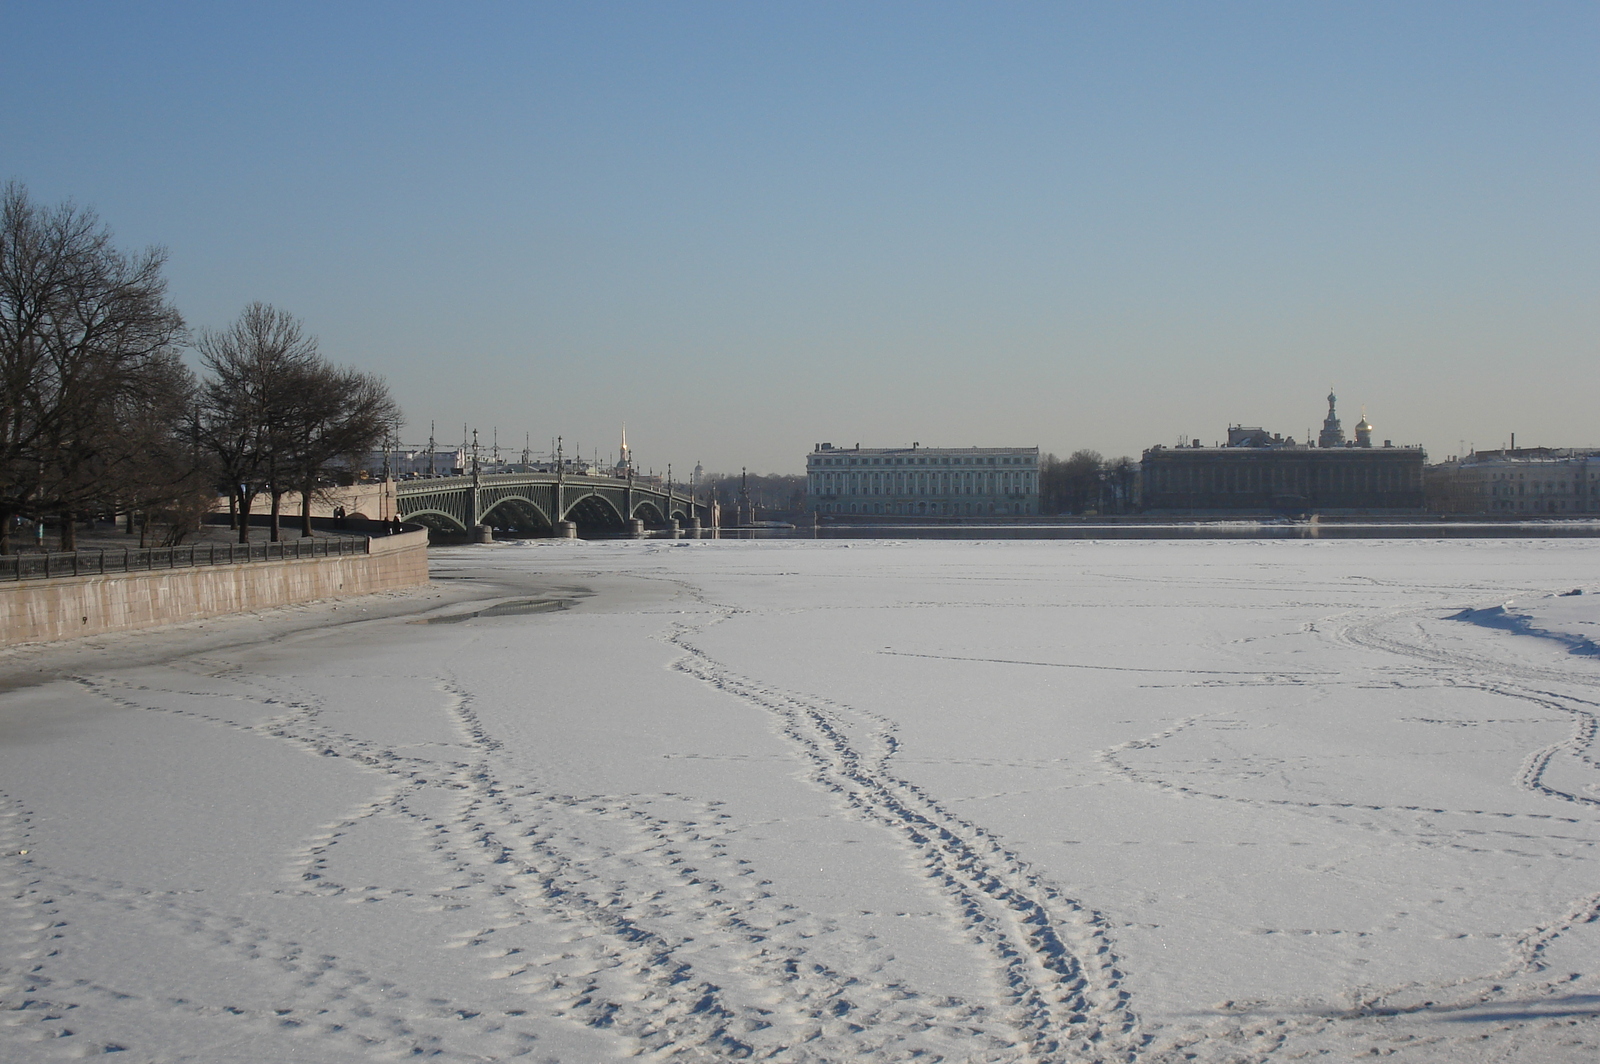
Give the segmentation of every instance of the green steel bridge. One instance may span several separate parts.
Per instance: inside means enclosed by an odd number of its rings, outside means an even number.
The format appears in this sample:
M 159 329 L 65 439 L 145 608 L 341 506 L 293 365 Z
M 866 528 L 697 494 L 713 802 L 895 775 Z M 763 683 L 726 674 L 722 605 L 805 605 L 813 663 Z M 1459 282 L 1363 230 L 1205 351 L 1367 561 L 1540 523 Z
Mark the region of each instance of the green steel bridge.
M 438 477 L 398 482 L 394 489 L 399 515 L 404 521 L 420 523 L 442 531 L 469 533 L 479 526 L 510 528 L 543 535 L 616 533 L 634 530 L 638 521 L 647 529 L 666 528 L 671 521 L 686 529 L 707 515 L 707 508 L 686 491 L 631 478 L 550 473 L 513 473 Z

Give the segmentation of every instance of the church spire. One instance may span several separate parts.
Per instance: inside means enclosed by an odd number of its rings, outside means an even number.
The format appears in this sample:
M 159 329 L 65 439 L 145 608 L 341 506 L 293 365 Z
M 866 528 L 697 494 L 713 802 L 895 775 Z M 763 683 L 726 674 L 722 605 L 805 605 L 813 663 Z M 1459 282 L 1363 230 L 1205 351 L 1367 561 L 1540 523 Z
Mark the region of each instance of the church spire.
M 1318 446 L 1323 448 L 1343 446 L 1345 441 L 1344 435 L 1336 411 L 1336 397 L 1330 385 L 1330 391 L 1327 397 L 1329 407 L 1328 414 L 1318 438 Z

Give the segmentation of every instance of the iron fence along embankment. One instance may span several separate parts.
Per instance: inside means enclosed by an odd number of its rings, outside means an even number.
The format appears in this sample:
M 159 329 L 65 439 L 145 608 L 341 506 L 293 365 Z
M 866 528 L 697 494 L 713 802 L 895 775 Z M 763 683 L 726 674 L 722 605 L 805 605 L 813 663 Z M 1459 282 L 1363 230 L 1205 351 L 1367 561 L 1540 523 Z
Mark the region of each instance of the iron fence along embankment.
M 363 536 L 341 536 L 252 544 L 198 544 L 185 547 L 100 549 L 65 552 L 45 552 L 0 556 L 0 582 L 184 568 L 369 553 L 368 538 Z

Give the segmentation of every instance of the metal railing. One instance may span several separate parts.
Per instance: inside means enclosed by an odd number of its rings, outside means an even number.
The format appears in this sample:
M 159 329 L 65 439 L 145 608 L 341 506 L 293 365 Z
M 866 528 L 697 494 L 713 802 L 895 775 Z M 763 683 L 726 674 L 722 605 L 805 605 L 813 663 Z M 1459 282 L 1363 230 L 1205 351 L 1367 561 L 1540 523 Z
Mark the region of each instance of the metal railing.
M 12 581 L 133 572 L 368 553 L 368 538 L 363 536 L 306 538 L 256 544 L 203 544 L 165 548 L 130 548 L 31 553 L 0 556 L 0 581 Z

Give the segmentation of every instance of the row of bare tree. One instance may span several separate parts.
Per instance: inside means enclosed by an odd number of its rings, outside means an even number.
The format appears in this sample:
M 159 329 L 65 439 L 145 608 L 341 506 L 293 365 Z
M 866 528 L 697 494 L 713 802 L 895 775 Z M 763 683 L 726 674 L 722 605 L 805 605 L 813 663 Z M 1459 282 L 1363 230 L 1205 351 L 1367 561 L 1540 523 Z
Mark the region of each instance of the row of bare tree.
M 309 501 L 331 464 L 372 449 L 398 421 L 398 411 L 381 378 L 330 365 L 293 317 L 264 304 L 253 304 L 224 331 L 201 331 L 196 344 L 205 376 L 197 376 L 182 359 L 192 335 L 167 297 L 164 250 L 122 253 L 94 212 L 68 203 L 49 208 L 33 203 L 23 185 L 9 182 L 0 192 L 0 553 L 11 552 L 13 527 L 22 519 L 58 519 L 63 550 L 74 548 L 76 521 L 95 514 L 154 514 L 180 534 L 216 504 L 219 491 L 233 495 L 239 513 L 248 514 L 257 495 L 269 494 L 277 505 L 290 490 L 302 493 L 302 534 L 310 535 Z M 248 521 L 240 521 L 240 539 L 249 538 Z
M 1050 453 L 1041 455 L 1039 476 L 1040 512 L 1044 514 L 1081 514 L 1088 513 L 1115 514 L 1131 512 L 1134 507 L 1134 487 L 1138 463 L 1127 457 L 1107 460 L 1099 452 L 1089 449 L 1079 449 L 1063 460 Z
M 381 377 L 335 366 L 320 357 L 315 338 L 307 335 L 295 317 L 263 303 L 248 306 L 238 320 L 223 331 L 202 331 L 197 346 L 207 377 L 201 389 L 195 434 L 201 452 L 207 455 L 233 499 L 235 512 L 247 516 L 261 493 L 271 496 L 271 539 L 278 540 L 282 497 L 292 491 L 299 493 L 301 536 L 312 536 L 311 507 L 331 465 L 367 454 L 399 424 L 399 411 Z M 249 521 L 239 521 L 240 542 L 248 541 Z

